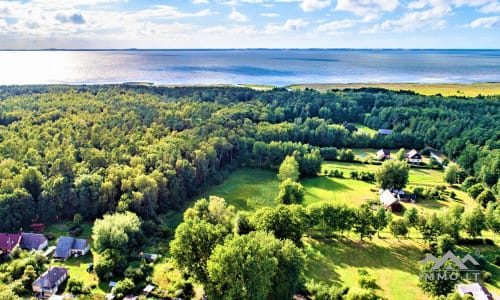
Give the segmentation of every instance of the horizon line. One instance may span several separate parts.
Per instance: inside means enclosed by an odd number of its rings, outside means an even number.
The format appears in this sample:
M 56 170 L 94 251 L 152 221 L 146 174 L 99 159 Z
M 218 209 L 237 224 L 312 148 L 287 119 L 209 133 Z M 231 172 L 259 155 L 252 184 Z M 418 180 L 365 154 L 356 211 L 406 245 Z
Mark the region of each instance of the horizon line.
M 0 51 L 4 52 L 11 51 L 182 51 L 230 51 L 253 50 L 327 50 L 371 50 L 378 51 L 382 50 L 397 51 L 441 51 L 445 50 L 450 51 L 462 51 L 466 50 L 471 51 L 499 51 L 500 48 L 405 48 L 401 47 L 389 48 L 373 48 L 375 47 L 358 48 L 346 47 L 342 48 L 306 47 L 302 48 L 296 47 L 287 48 L 289 47 L 271 48 L 262 47 L 250 48 L 140 48 L 132 47 L 130 48 L 32 48 L 0 48 Z

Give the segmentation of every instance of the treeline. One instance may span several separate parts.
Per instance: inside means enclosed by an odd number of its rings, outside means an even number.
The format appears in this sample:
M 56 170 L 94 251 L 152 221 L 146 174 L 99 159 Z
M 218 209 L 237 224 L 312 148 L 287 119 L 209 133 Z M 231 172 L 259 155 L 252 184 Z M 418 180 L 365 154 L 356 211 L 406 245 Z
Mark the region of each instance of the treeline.
M 471 99 L 428 97 L 382 90 L 337 91 L 321 94 L 314 91 L 292 92 L 281 89 L 264 92 L 241 88 L 209 87 L 204 88 L 190 87 L 175 88 L 119 86 L 33 86 L 0 88 L 0 214 L 2 231 L 16 230 L 32 221 L 49 222 L 62 219 L 70 219 L 78 212 L 86 219 L 92 220 L 107 212 L 123 212 L 130 210 L 147 219 L 180 206 L 213 184 L 220 183 L 231 169 L 243 165 L 275 169 L 287 155 L 293 155 L 298 162 L 302 176 L 314 176 L 319 170 L 321 159 L 329 159 L 338 154 L 334 148 L 353 147 L 421 148 L 425 145 L 437 148 L 456 160 L 475 182 L 487 185 L 496 195 L 500 162 L 498 129 L 500 125 L 498 97 Z M 373 128 L 393 128 L 394 134 L 369 136 L 356 130 L 356 123 L 362 123 Z M 339 151 L 338 156 L 348 158 L 349 153 Z

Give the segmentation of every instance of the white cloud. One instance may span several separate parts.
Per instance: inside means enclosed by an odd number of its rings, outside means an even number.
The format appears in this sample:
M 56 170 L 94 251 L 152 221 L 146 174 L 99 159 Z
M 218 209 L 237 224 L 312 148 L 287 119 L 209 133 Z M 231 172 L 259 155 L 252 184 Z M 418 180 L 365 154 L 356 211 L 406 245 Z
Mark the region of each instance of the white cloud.
M 301 30 L 306 27 L 309 23 L 308 22 L 301 19 L 288 19 L 285 23 L 281 24 L 268 24 L 265 29 L 265 32 L 271 34 L 289 31 L 297 31 Z
M 261 16 L 266 17 L 272 18 L 279 17 L 280 15 L 276 13 L 262 13 Z
M 479 11 L 486 14 L 493 13 L 499 13 L 500 11 L 500 2 L 496 1 L 494 2 L 492 2 L 480 8 Z
M 472 28 L 483 28 L 500 27 L 500 16 L 492 16 L 494 17 L 489 17 L 479 18 L 470 23 L 468 26 Z
M 345 20 L 335 21 L 323 24 L 317 27 L 316 30 L 319 31 L 326 32 L 324 31 L 331 32 L 335 32 L 340 30 L 341 29 L 346 29 L 354 27 L 359 21 L 358 20 L 348 19 L 343 19 Z
M 386 12 L 393 11 L 398 8 L 400 4 L 398 0 L 338 0 L 335 10 L 348 11 L 353 13 L 359 16 L 364 16 L 378 14 L 378 13 L 386 11 Z
M 193 4 L 207 4 L 210 2 L 207 0 L 193 0 L 193 2 L 192 0 Z
M 303 0 L 301 4 L 299 5 L 302 9 L 302 10 L 306 12 L 310 12 L 323 9 L 331 5 L 331 0 Z
M 245 22 L 249 21 L 249 18 L 245 15 L 237 11 L 233 8 L 233 9 L 230 15 L 229 14 L 229 19 L 230 19 L 237 22 Z

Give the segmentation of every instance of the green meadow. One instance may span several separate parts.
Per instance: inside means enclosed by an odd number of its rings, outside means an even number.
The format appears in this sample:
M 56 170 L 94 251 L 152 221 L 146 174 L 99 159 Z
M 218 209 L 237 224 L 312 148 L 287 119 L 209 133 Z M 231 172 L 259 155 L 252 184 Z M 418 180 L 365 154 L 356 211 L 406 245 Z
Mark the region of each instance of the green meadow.
M 303 240 L 307 260 L 305 274 L 307 279 L 334 285 L 357 287 L 358 269 L 365 269 L 376 279 L 379 287 L 376 293 L 389 299 L 429 299 L 418 287 L 419 261 L 423 259 L 425 246 L 417 232 L 413 229 L 410 234 L 410 239 L 396 240 L 387 230 L 381 233 L 381 238 L 375 237 L 370 241 L 359 241 L 359 237 L 352 234 L 327 238 L 317 236 L 311 231 Z M 367 171 L 374 172 L 380 166 L 367 164 L 339 162 L 323 162 L 322 171 L 336 169 L 345 173 L 343 179 L 321 176 L 300 180 L 305 189 L 305 205 L 321 201 L 329 201 L 357 206 L 369 200 L 377 199 L 377 189 L 375 184 L 347 178 L 351 171 Z M 279 182 L 274 171 L 257 169 L 243 168 L 235 171 L 221 184 L 209 189 L 203 196 L 215 195 L 225 198 L 228 203 L 235 206 L 239 210 L 254 211 L 258 208 L 275 205 L 274 199 L 278 194 Z M 438 211 L 458 202 L 469 208 L 475 206 L 475 201 L 454 187 L 453 189 L 457 195 L 456 199 L 447 199 L 442 201 L 430 200 L 419 201 L 415 204 L 403 204 L 407 207 L 415 206 L 421 211 Z M 419 186 L 428 187 L 445 184 L 442 179 L 443 172 L 439 170 L 411 168 L 410 172 L 409 187 Z M 498 251 L 498 246 L 459 247 L 462 252 L 480 252 L 485 256 L 494 256 Z M 488 262 L 487 270 L 493 274 L 493 278 L 500 278 L 500 268 Z M 500 292 L 499 282 L 495 281 L 487 286 L 491 291 Z

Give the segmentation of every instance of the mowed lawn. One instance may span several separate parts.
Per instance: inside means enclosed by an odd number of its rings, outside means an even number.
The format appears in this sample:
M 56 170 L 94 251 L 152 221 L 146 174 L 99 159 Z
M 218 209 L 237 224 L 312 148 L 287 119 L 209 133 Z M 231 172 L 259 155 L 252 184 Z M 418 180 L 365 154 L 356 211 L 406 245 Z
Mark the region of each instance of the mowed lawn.
M 203 197 L 207 197 L 211 195 L 222 197 L 230 204 L 234 206 L 239 210 L 249 211 L 253 211 L 261 207 L 275 205 L 275 198 L 277 197 L 280 183 L 275 172 L 259 169 L 243 168 L 235 171 L 222 184 L 210 187 Z

